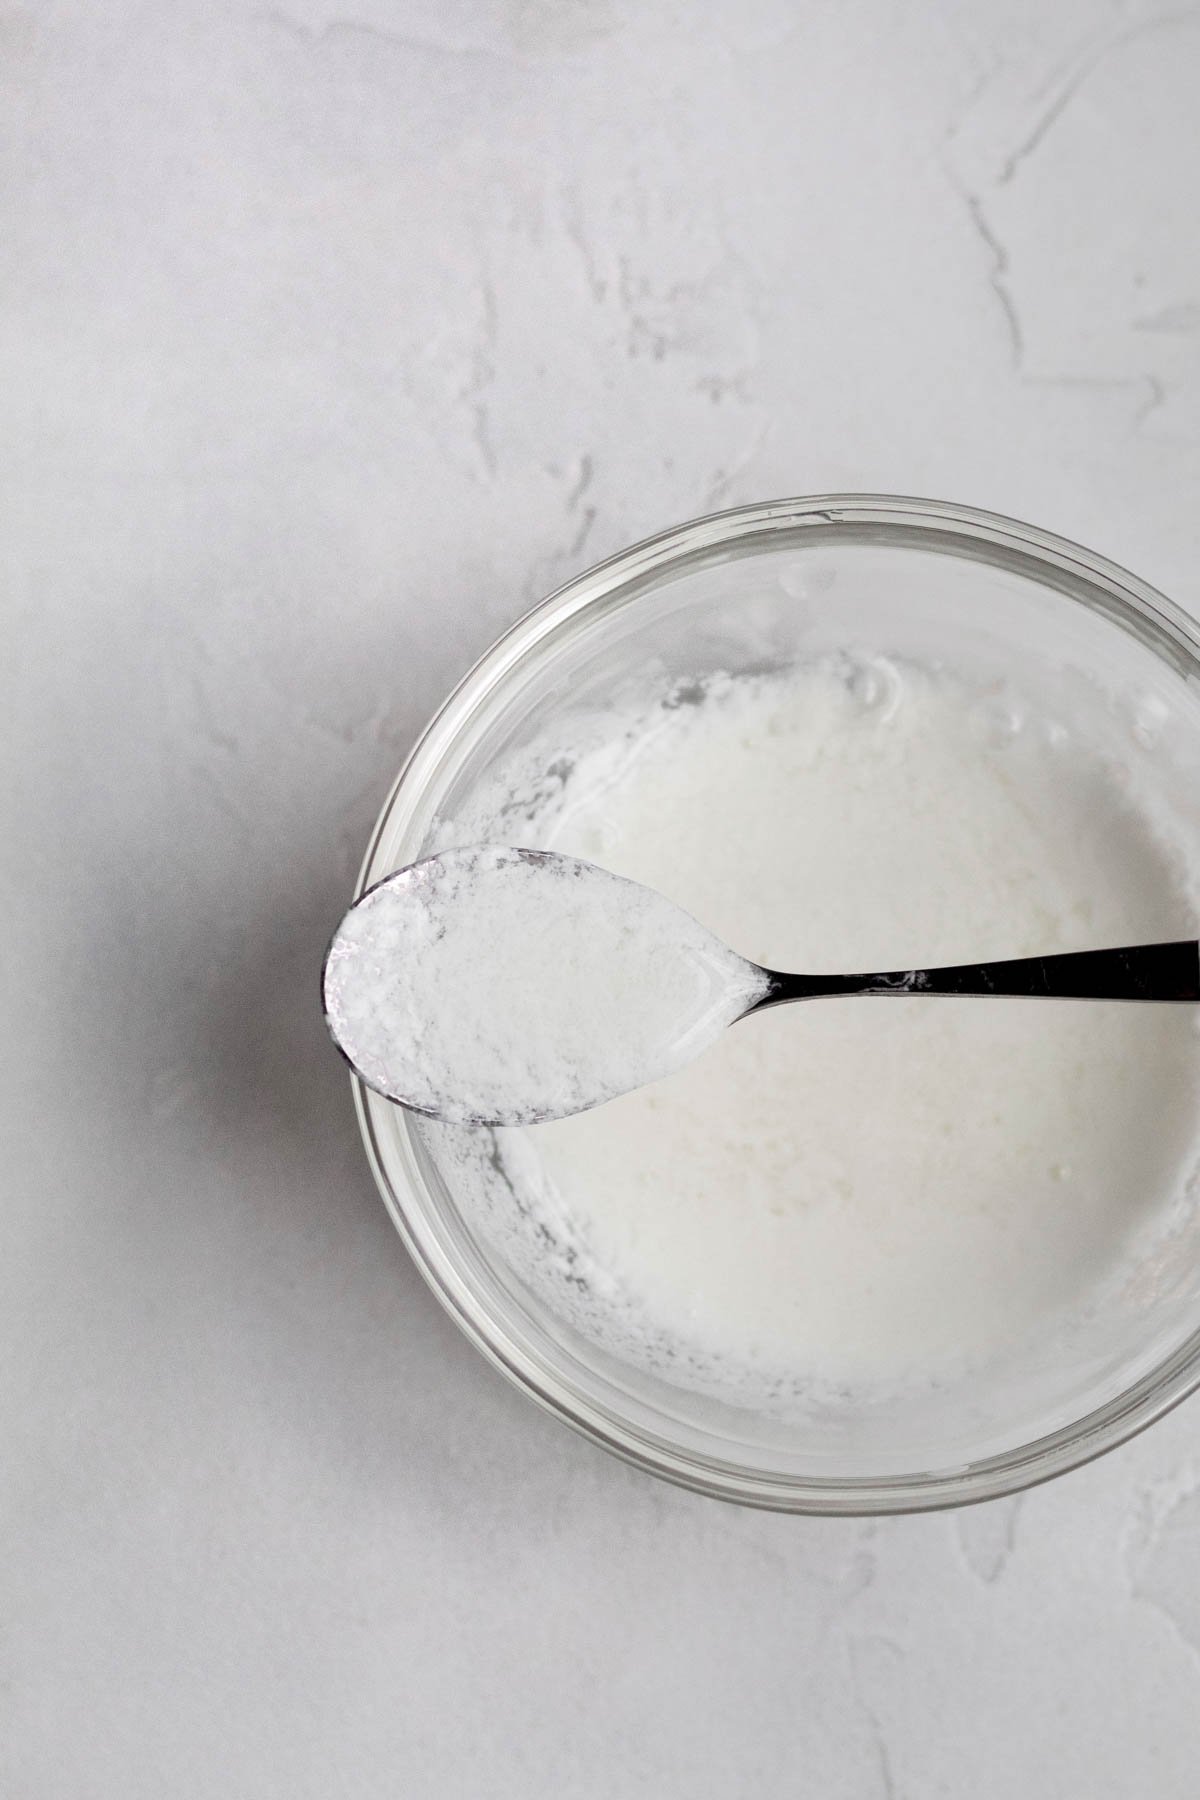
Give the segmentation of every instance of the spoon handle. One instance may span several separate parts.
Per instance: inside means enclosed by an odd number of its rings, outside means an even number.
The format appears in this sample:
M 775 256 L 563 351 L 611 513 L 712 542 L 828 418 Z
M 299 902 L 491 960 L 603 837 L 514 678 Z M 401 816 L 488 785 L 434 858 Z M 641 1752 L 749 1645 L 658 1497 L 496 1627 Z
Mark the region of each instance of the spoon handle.
M 767 970 L 771 986 L 754 1010 L 780 1003 L 837 995 L 948 995 L 1094 999 L 1147 1002 L 1200 1001 L 1200 944 L 1195 939 L 929 969 L 853 975 L 809 975 Z

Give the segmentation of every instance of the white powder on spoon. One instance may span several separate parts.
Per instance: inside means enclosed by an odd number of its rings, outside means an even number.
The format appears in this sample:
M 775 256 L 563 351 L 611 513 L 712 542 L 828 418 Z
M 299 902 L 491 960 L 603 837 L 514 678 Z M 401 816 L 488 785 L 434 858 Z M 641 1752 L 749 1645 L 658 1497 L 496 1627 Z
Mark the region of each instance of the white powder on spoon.
M 372 889 L 346 917 L 330 949 L 323 981 L 327 1015 L 336 1040 L 368 1084 L 390 1097 L 453 1122 L 524 1124 L 589 1108 L 665 1075 L 692 1059 L 765 992 L 765 978 L 665 897 L 586 862 L 503 845 L 456 849 L 402 871 Z

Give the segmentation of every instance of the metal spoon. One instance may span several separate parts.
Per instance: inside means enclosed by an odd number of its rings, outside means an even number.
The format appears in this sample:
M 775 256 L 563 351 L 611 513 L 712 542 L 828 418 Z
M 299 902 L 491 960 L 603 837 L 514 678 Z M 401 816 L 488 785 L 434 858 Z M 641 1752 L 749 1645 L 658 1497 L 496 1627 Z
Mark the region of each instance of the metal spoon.
M 502 1125 L 538 1123 L 580 1112 L 673 1071 L 713 1042 L 729 1024 L 779 1004 L 839 996 L 964 996 L 1155 1002 L 1200 1002 L 1200 943 L 1189 940 L 934 968 L 858 974 L 802 974 L 769 969 L 743 959 L 661 894 L 584 861 L 550 852 L 486 845 L 451 850 L 396 872 L 362 895 L 333 937 L 322 971 L 322 1003 L 334 1042 L 363 1081 L 388 1098 L 430 1116 L 458 1123 Z

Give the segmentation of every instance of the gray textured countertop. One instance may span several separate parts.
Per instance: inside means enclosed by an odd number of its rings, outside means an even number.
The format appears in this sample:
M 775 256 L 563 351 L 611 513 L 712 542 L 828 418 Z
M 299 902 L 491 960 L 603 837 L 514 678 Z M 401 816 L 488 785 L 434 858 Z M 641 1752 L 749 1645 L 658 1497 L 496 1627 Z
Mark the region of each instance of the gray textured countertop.
M 652 530 L 726 502 L 847 487 L 911 491 L 996 507 L 1080 538 L 1200 607 L 1199 10 L 1041 0 L 737 0 L 284 0 L 274 6 L 33 0 L 0 13 L 0 86 L 15 178 L 0 209 L 4 620 L 6 1008 L 0 1382 L 0 1788 L 10 1800 L 329 1800 L 627 1800 L 798 1794 L 828 1800 L 1193 1800 L 1200 1763 L 1200 1408 L 1194 1402 L 1109 1459 L 1032 1495 L 968 1513 L 871 1524 L 758 1517 L 675 1492 L 621 1466 L 540 1413 L 485 1366 L 426 1294 L 376 1199 L 315 1003 L 315 967 L 397 763 L 433 705 L 500 628 L 570 572 Z

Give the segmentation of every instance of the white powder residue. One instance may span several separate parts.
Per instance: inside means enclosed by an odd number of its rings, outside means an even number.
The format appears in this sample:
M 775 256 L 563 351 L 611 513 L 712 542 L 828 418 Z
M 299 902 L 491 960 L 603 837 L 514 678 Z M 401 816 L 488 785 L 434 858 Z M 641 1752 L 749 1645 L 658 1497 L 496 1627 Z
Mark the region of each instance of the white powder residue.
M 580 860 L 511 847 L 478 846 L 447 851 L 378 885 L 349 913 L 331 947 L 324 983 L 327 1012 L 337 1040 L 370 1086 L 447 1120 L 525 1124 L 591 1107 L 672 1072 L 708 1046 L 765 991 L 765 979 L 696 921 L 660 895 Z

